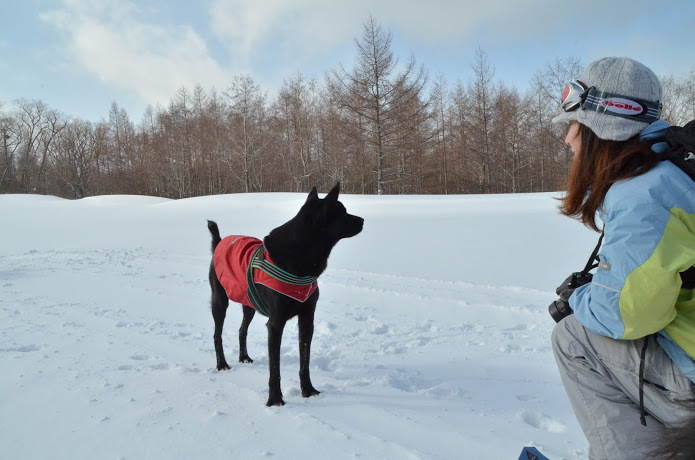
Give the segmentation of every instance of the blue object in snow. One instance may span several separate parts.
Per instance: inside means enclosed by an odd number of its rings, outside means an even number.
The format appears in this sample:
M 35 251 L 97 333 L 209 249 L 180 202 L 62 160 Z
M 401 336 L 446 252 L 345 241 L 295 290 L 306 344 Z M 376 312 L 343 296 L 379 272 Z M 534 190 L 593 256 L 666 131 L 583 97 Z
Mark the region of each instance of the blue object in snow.
M 550 460 L 542 454 L 534 447 L 524 447 L 519 457 L 519 460 Z

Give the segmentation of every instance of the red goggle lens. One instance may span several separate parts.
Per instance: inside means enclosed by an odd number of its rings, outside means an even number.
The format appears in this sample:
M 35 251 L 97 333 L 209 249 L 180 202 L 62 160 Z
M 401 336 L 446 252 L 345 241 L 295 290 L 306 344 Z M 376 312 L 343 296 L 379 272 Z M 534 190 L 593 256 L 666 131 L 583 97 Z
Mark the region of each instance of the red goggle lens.
M 561 102 L 565 102 L 571 91 L 571 89 L 569 85 L 566 85 L 562 94 Z

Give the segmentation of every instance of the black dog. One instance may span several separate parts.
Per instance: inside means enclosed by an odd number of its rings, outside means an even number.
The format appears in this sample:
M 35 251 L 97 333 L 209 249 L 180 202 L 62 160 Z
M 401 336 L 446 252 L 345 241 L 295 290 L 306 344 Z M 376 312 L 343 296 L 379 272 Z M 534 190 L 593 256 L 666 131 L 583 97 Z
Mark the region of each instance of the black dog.
M 242 281 L 233 281 L 230 272 L 244 270 L 230 267 L 235 263 L 230 255 L 242 245 L 252 245 L 254 239 L 240 236 L 228 237 L 222 240 L 216 223 L 208 220 L 208 227 L 212 235 L 213 262 L 210 267 L 209 277 L 212 291 L 211 307 L 215 324 L 214 341 L 218 370 L 231 369 L 225 359 L 222 342 L 222 331 L 229 299 L 242 303 L 243 318 L 239 333 L 239 361 L 243 363 L 253 362 L 247 352 L 246 342 L 248 327 L 257 310 L 268 317 L 269 383 L 269 397 L 266 405 L 284 405 L 280 384 L 280 348 L 283 330 L 287 321 L 294 316 L 298 316 L 300 363 L 299 376 L 303 398 L 320 394 L 311 384 L 309 366 L 315 308 L 319 295 L 316 279 L 326 268 L 329 255 L 332 249 L 340 239 L 353 237 L 362 231 L 364 220 L 360 217 L 348 214 L 345 207 L 338 200 L 340 188 L 339 182 L 324 199 L 320 199 L 315 186 L 296 216 L 286 223 L 272 230 L 264 239 L 262 245 L 250 252 L 241 251 L 247 262 L 251 261 L 255 264 L 242 275 Z M 296 295 L 280 293 L 266 285 L 278 284 L 275 275 L 287 282 L 297 291 Z M 264 284 L 252 280 L 248 283 L 249 270 L 252 276 L 265 276 Z M 259 272 L 274 274 L 269 276 Z

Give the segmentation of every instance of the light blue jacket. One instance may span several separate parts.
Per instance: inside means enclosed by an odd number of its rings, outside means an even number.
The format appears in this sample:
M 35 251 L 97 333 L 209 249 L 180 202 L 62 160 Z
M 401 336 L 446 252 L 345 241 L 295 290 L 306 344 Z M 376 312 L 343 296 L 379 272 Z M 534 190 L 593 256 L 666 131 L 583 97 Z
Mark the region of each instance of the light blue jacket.
M 656 333 L 658 342 L 680 369 L 695 383 L 695 296 L 692 290 L 682 290 L 679 273 L 695 265 L 695 181 L 669 161 L 663 161 L 645 174 L 615 183 L 608 191 L 598 214 L 604 225 L 604 239 L 599 253 L 600 263 L 591 283 L 576 289 L 569 300 L 578 321 L 587 328 L 599 334 L 617 339 L 633 340 Z M 660 119 L 646 128 L 640 135 L 643 140 L 661 139 L 668 124 Z M 662 153 L 666 146 L 664 142 L 654 145 L 653 150 Z

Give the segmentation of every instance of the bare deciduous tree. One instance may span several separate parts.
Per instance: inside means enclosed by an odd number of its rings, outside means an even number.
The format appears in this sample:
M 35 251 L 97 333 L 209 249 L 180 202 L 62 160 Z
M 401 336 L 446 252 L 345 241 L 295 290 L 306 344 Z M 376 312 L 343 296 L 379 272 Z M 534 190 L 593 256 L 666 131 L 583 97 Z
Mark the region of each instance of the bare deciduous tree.
M 685 124 L 689 121 L 695 119 L 695 69 L 691 69 L 689 75 L 683 78 L 677 78 L 673 76 L 665 76 L 661 77 L 663 89 L 663 105 L 662 118 L 672 125 L 681 126 Z
M 281 141 L 278 148 L 284 169 L 293 185 L 293 191 L 303 191 L 311 189 L 309 180 L 318 168 L 318 155 L 320 136 L 318 132 L 318 115 L 316 85 L 315 81 L 306 82 L 300 73 L 291 79 L 285 81 L 279 91 L 277 100 L 274 106 L 277 134 Z
M 0 193 L 12 191 L 16 189 L 16 162 L 17 152 L 21 144 L 20 142 L 19 129 L 16 118 L 11 116 L 0 113 L 0 144 L 1 148 L 0 165 Z
M 354 69 L 349 72 L 342 66 L 332 72 L 329 84 L 341 108 L 345 108 L 353 114 L 346 122 L 359 129 L 365 137 L 366 142 L 373 147 L 376 160 L 376 171 L 377 193 L 384 194 L 387 180 L 387 158 L 395 152 L 395 147 L 408 133 L 410 122 L 420 119 L 427 108 L 427 102 L 422 101 L 423 90 L 427 82 L 427 75 L 423 66 L 417 66 L 413 56 L 401 69 L 399 61 L 393 54 L 391 49 L 392 35 L 371 16 L 364 22 L 361 38 L 355 40 L 357 55 Z
M 56 173 L 64 184 L 68 187 L 72 198 L 82 198 L 90 195 L 93 191 L 91 187 L 95 172 L 95 158 L 97 151 L 94 147 L 95 140 L 94 129 L 91 123 L 79 120 L 75 120 L 68 123 L 57 139 L 57 153 L 54 159 Z
M 449 124 L 449 109 L 448 105 L 449 98 L 446 79 L 440 74 L 435 81 L 431 92 L 432 114 L 432 118 L 434 125 L 434 149 L 433 154 L 437 163 L 435 170 L 440 177 L 441 188 L 441 193 L 445 194 L 449 193 L 450 166 L 449 149 L 450 145 L 449 140 L 451 128 Z
M 17 168 L 19 184 L 19 190 L 24 193 L 48 193 L 46 182 L 46 169 L 56 136 L 63 130 L 66 124 L 65 117 L 55 110 L 50 109 L 46 104 L 40 101 L 29 101 L 21 99 L 16 102 L 17 110 L 16 118 L 17 126 L 16 136 L 20 144 Z
M 263 158 L 262 154 L 269 139 L 267 135 L 267 93 L 261 90 L 260 86 L 255 83 L 251 76 L 235 76 L 228 90 L 224 93 L 229 103 L 229 109 L 228 113 L 231 141 L 234 148 L 232 152 L 233 158 L 228 159 L 230 168 L 234 172 L 234 160 L 240 158 L 242 165 L 242 173 L 240 178 L 243 182 L 245 192 L 262 189 Z
M 474 74 L 473 79 L 469 86 L 470 113 L 467 119 L 470 144 L 469 149 L 472 153 L 475 160 L 474 168 L 476 168 L 480 193 L 489 193 L 491 189 L 491 155 L 492 155 L 490 138 L 493 119 L 493 109 L 492 102 L 495 92 L 493 79 L 495 72 L 482 48 L 477 47 L 475 51 L 474 60 L 472 67 Z

